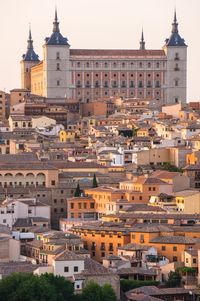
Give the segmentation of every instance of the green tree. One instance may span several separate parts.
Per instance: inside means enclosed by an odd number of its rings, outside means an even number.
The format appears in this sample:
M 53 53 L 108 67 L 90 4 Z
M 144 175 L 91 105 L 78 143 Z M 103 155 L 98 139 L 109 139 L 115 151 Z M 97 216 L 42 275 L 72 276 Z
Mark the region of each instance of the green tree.
M 59 276 L 55 276 L 52 274 L 44 273 L 46 274 L 41 275 L 40 278 L 44 278 L 49 284 L 55 288 L 56 294 L 59 301 L 69 300 L 73 299 L 74 289 L 73 285 L 70 281 L 66 281 L 64 277 Z
M 81 196 L 81 192 L 79 184 L 79 183 L 78 181 L 77 185 L 74 195 L 74 197 L 78 197 Z
M 96 174 L 94 174 L 93 178 L 93 182 L 92 187 L 94 188 L 98 187 L 97 179 L 96 178 Z
M 177 167 L 174 165 L 173 166 L 170 162 L 166 162 L 161 166 L 158 167 L 161 169 L 162 169 L 172 172 L 178 172 L 183 173 L 183 170 L 182 169 Z
M 92 281 L 83 289 L 82 295 L 83 301 L 103 301 L 102 298 L 102 290 L 100 286 L 96 283 Z
M 133 289 L 143 286 L 157 286 L 159 283 L 159 281 L 147 280 L 139 280 L 127 279 L 123 279 L 120 281 L 120 285 L 123 292 L 126 292 L 132 289 Z
M 0 283 L 0 300 L 3 301 L 50 301 L 48 300 L 55 301 L 73 301 L 73 288 L 72 284 L 68 281 L 64 279 L 64 277 L 49 275 L 41 275 L 41 276 L 25 273 L 13 273 L 13 274 L 3 279 Z
M 181 284 L 181 276 L 179 272 L 177 271 L 173 272 L 172 270 L 169 274 L 168 278 L 167 283 L 166 283 L 168 287 L 179 287 Z
M 110 284 L 106 284 L 102 287 L 100 286 L 96 283 L 92 281 L 83 289 L 82 297 L 81 301 L 116 301 L 117 299 L 114 291 L 111 285 Z
M 116 295 L 111 285 L 109 284 L 105 284 L 102 288 L 102 301 L 115 301 L 117 300 Z

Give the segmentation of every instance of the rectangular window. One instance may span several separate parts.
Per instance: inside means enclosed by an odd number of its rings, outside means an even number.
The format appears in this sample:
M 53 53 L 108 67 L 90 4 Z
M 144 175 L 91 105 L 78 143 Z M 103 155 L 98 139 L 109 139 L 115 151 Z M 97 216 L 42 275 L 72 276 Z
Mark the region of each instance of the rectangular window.
M 176 252 L 177 251 L 177 247 L 175 246 L 173 246 L 173 251 Z
M 67 266 L 64 267 L 64 272 L 69 272 L 69 267 Z
M 173 262 L 177 262 L 178 260 L 177 256 L 173 256 Z
M 161 248 L 163 252 L 164 251 L 166 250 L 166 246 L 162 246 Z
M 74 266 L 74 272 L 78 272 L 78 266 Z
M 95 205 L 95 203 L 93 202 L 91 203 L 90 204 L 90 208 L 93 209 L 94 209 Z

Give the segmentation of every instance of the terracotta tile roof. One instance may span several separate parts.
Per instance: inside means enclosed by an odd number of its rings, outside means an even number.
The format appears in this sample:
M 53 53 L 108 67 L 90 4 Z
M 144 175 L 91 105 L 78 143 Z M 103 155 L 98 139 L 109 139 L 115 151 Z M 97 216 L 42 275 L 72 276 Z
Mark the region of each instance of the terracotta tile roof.
M 109 56 L 135 57 L 146 57 L 151 56 L 149 57 L 156 56 L 166 58 L 165 52 L 162 50 L 131 50 L 133 49 L 128 50 L 108 49 L 70 49 L 70 56 Z
M 131 230 L 131 232 L 140 232 L 145 233 L 166 232 L 175 232 L 172 229 L 166 226 L 162 225 L 146 224 L 148 225 L 142 224 L 138 224 L 134 226 Z
M 27 273 L 31 273 L 39 266 L 34 265 L 29 262 L 10 262 L 6 263 L 0 263 L 0 275 L 1 273 L 3 277 L 5 277 L 15 272 L 15 273 L 20 272 Z
M 39 161 L 36 154 L 28 152 L 23 152 L 25 153 L 13 154 L 0 154 L 0 162 L 7 163 L 8 163 L 15 162 L 13 163 L 20 162 L 24 162 L 37 161 L 37 162 Z
M 148 296 L 142 293 L 135 293 L 131 291 L 130 291 L 126 293 L 125 294 L 127 298 L 127 300 L 136 301 L 161 301 L 162 299 L 157 298 L 150 296 Z
M 111 273 L 112 275 L 112 272 L 109 272 L 109 270 L 99 263 L 90 258 L 86 257 L 84 260 L 85 269 L 84 270 L 82 273 L 83 275 L 85 274 L 94 275 L 105 274 L 107 275 Z
M 184 294 L 188 294 L 191 289 L 187 289 L 179 287 L 175 288 L 159 288 L 155 286 L 145 286 L 141 287 L 134 289 L 128 292 L 142 293 L 153 296 L 160 295 L 169 295 Z
M 9 163 L 5 162 L 0 162 L 0 169 L 3 170 L 19 170 L 20 173 L 20 170 L 57 170 L 57 168 L 47 163 L 37 162 L 19 162 L 13 163 L 15 162 Z
M 118 274 L 121 275 L 126 275 L 124 274 L 132 275 L 136 274 L 141 275 L 147 275 L 151 276 L 158 275 L 158 270 L 153 268 L 149 269 L 137 267 L 132 267 L 130 268 L 123 268 L 118 271 Z
M 180 236 L 159 236 L 161 237 L 157 237 L 151 240 L 150 243 L 156 243 L 173 244 L 194 244 L 198 241 L 196 239 L 188 237 Z
M 84 259 L 84 257 L 80 255 L 79 255 L 74 252 L 67 250 L 64 251 L 60 254 L 56 256 L 55 261 L 83 261 Z
M 151 175 L 151 177 L 155 178 L 153 177 L 164 179 L 172 179 L 181 174 L 182 173 L 177 172 L 173 172 L 162 170 L 158 170 L 154 172 Z
M 118 250 L 123 250 L 132 251 L 143 250 L 147 250 L 151 247 L 150 246 L 142 245 L 134 243 L 130 243 L 122 247 L 119 247 Z

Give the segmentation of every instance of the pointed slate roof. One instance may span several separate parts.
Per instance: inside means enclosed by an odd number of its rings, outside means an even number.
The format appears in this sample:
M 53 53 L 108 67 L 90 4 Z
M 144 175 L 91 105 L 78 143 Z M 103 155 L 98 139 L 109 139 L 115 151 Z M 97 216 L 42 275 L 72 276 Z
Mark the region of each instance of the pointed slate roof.
M 25 53 L 22 57 L 24 62 L 25 61 L 36 61 L 36 62 L 38 61 L 39 63 L 39 57 L 35 52 L 33 47 L 33 43 L 31 31 L 31 28 L 29 28 L 29 37 L 27 41 L 27 50 L 26 55 Z
M 57 14 L 57 9 L 55 9 L 55 16 L 53 24 L 53 32 L 51 36 L 46 38 L 45 40 L 47 45 L 66 45 L 70 46 L 68 42 L 68 39 L 63 37 L 61 33 L 60 32 L 58 19 Z
M 178 26 L 177 18 L 176 14 L 176 10 L 175 9 L 174 16 L 174 20 L 172 24 L 172 30 L 171 35 L 169 39 L 166 39 L 166 46 L 188 46 L 185 44 L 185 40 L 179 35 Z

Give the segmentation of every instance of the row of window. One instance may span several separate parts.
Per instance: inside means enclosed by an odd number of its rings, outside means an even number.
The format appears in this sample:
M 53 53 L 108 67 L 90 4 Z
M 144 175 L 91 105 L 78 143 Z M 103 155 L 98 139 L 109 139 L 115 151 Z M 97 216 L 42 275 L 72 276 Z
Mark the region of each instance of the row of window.
M 141 73 L 137 76 L 142 77 L 147 74 L 144 74 Z M 153 74 L 148 73 L 147 76 L 147 77 L 151 77 Z M 117 73 L 113 73 L 115 74 L 112 74 L 113 77 L 117 77 Z M 86 76 L 86 77 L 90 77 L 91 74 L 87 73 Z M 108 73 L 106 73 L 105 72 L 104 77 L 108 77 Z M 130 76 L 130 77 L 134 77 L 135 74 L 131 73 Z M 77 77 L 81 77 L 81 74 L 79 73 L 78 72 Z M 97 73 L 96 72 L 95 77 L 99 77 L 99 74 Z M 158 73 L 157 72 L 156 77 L 160 77 L 160 74 Z M 124 72 L 121 76 L 121 77 L 125 77 L 125 76 Z
M 79 270 L 78 266 L 74 266 L 73 269 L 74 272 L 78 272 Z M 69 272 L 69 266 L 65 266 L 64 268 L 64 272 Z
M 83 209 L 81 208 L 86 209 L 87 209 L 87 203 L 83 202 L 85 203 L 78 203 L 78 209 Z M 96 203 L 92 202 L 90 204 L 90 209 L 94 209 L 95 208 L 95 204 Z M 70 206 L 71 209 L 74 209 L 74 203 L 71 203 Z
M 154 63 L 150 62 L 145 63 L 143 62 L 110 62 L 112 63 L 104 62 L 105 63 L 101 62 L 77 62 L 76 65 L 76 67 L 81 68 L 79 67 L 84 67 L 88 68 L 93 67 L 97 68 L 101 67 L 106 68 L 110 67 L 117 68 L 124 68 L 129 67 L 134 68 L 132 67 L 137 66 L 140 68 L 156 68 L 165 67 L 165 62 L 157 62 Z
M 134 87 L 138 86 L 138 88 L 143 88 L 146 86 L 146 88 L 151 88 L 155 87 L 156 88 L 161 88 L 160 81 L 156 81 L 154 86 L 151 81 L 147 81 L 146 85 L 145 85 L 143 81 L 139 81 L 137 85 L 136 86 L 133 80 L 128 83 L 126 81 L 122 81 L 120 84 L 116 81 L 112 81 L 112 82 L 109 86 L 109 82 L 107 81 L 106 80 L 103 84 L 104 89 L 105 88 L 114 87 L 112 88 L 118 87 L 127 88 L 125 87 L 136 88 Z M 99 81 L 95 81 L 93 87 L 97 88 L 101 87 L 101 83 Z M 76 87 L 79 88 L 83 87 L 82 86 L 81 81 L 78 80 L 76 83 Z M 86 81 L 85 86 L 86 88 L 90 88 L 92 86 L 90 82 L 91 81 Z M 176 82 L 177 84 L 178 86 L 178 82 Z

